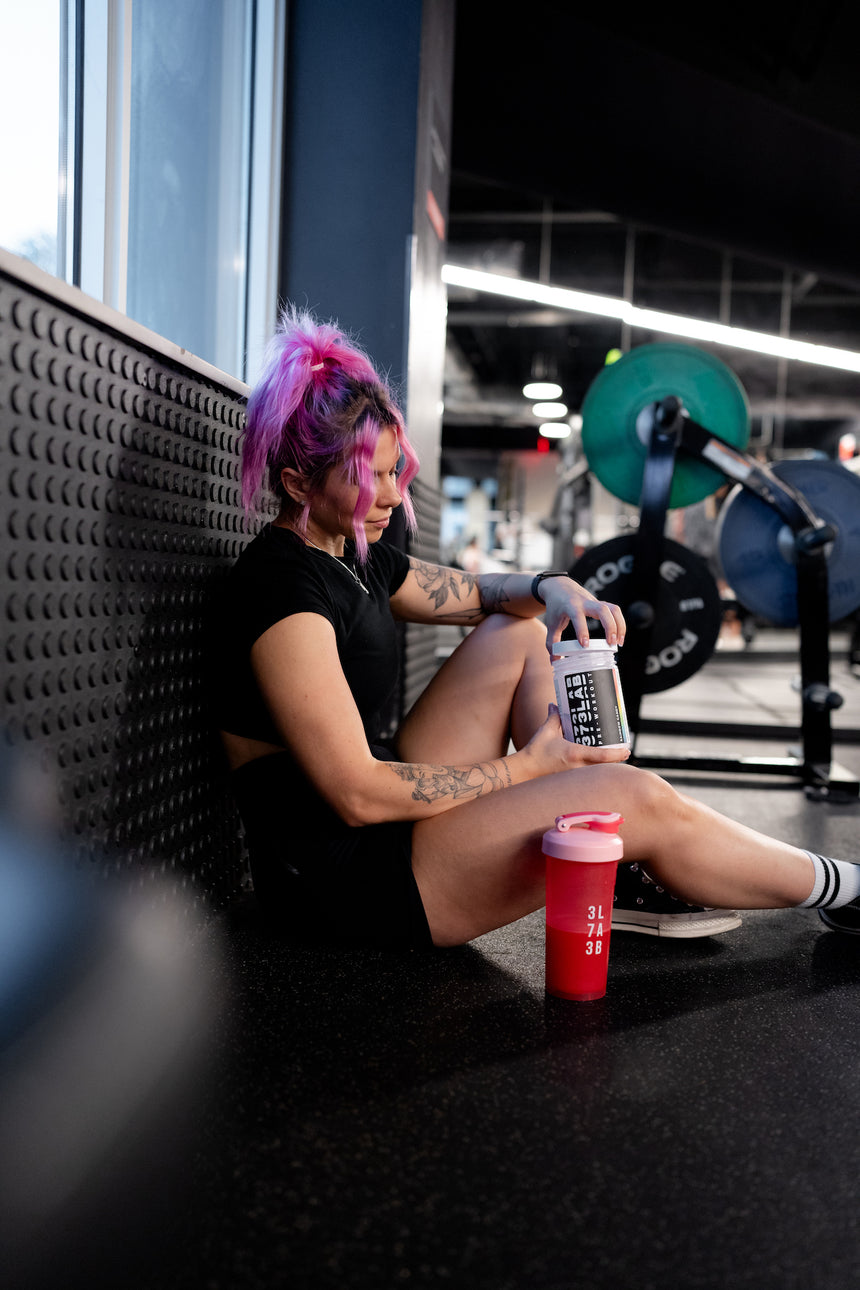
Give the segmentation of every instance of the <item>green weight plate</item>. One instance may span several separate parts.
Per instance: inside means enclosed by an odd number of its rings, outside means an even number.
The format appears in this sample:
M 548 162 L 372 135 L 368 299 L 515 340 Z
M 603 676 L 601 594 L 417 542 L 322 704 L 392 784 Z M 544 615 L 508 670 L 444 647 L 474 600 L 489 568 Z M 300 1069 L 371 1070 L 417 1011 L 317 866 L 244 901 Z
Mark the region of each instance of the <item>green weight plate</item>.
M 744 388 L 731 370 L 716 357 L 693 346 L 680 343 L 655 343 L 634 348 L 612 365 L 605 367 L 591 384 L 582 406 L 583 446 L 590 468 L 603 485 L 614 495 L 632 504 L 639 505 L 647 447 L 636 431 L 637 416 L 649 405 L 673 394 L 680 398 L 692 419 L 736 448 L 744 449 L 749 439 L 749 407 Z M 676 459 L 669 505 L 675 509 L 703 500 L 726 481 L 721 472 L 680 452 Z
M 717 524 L 718 552 L 724 575 L 739 601 L 759 617 L 777 626 L 796 626 L 798 621 L 796 568 L 791 559 L 792 546 L 790 531 L 781 516 L 756 495 L 738 486 L 723 506 Z M 818 516 L 835 527 L 838 533 L 827 555 L 829 622 L 839 622 L 860 606 L 860 478 L 834 461 L 791 459 L 774 464 L 774 474 L 802 493 Z

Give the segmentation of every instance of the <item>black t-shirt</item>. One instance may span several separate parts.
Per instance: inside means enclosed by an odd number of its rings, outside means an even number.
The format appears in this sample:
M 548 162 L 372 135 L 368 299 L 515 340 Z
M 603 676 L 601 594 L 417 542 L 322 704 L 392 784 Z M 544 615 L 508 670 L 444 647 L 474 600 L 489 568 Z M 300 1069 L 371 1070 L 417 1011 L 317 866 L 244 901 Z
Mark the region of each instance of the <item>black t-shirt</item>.
M 250 761 L 231 774 L 231 785 L 243 822 L 255 892 L 265 918 L 298 939 L 315 944 L 429 949 L 433 943 L 410 862 L 412 825 L 408 820 L 349 827 L 308 779 L 289 749 Z M 210 719 L 216 728 L 282 746 L 286 737 L 276 728 L 258 690 L 250 661 L 252 645 L 270 626 L 297 612 L 317 612 L 333 624 L 341 663 L 375 756 L 388 761 L 394 755 L 378 743 L 398 677 L 399 644 L 389 600 L 408 574 L 408 556 L 383 541 L 371 546 L 365 566 L 359 564 L 349 543 L 343 561 L 306 545 L 290 531 L 269 525 L 245 549 L 214 592 L 210 605 L 207 660 Z M 353 565 L 367 590 L 358 585 L 350 570 Z
M 395 624 L 388 600 L 402 584 L 410 568 L 407 555 L 390 544 L 379 542 L 371 546 L 365 566 L 360 565 L 349 542 L 343 560 L 305 544 L 291 531 L 269 524 L 244 550 L 214 596 L 209 631 L 210 712 L 213 725 L 231 733 L 276 744 L 284 744 L 257 687 L 250 661 L 251 646 L 271 626 L 294 613 L 317 612 L 333 624 L 341 664 L 371 744 L 380 737 L 380 718 L 396 689 L 399 670 L 399 655 Z M 367 591 L 357 582 L 350 569 L 354 569 Z

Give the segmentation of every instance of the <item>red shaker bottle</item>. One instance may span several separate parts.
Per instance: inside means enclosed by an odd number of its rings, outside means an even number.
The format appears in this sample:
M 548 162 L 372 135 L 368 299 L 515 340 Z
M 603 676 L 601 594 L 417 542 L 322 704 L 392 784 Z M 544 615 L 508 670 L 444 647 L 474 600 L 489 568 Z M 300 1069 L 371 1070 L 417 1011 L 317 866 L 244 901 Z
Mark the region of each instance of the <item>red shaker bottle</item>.
M 546 858 L 546 992 L 562 998 L 582 1001 L 602 998 L 606 991 L 613 897 L 618 862 L 623 856 L 623 843 L 616 830 L 623 820 L 617 812 L 581 812 L 557 817 L 555 827 L 543 834 L 543 852 Z

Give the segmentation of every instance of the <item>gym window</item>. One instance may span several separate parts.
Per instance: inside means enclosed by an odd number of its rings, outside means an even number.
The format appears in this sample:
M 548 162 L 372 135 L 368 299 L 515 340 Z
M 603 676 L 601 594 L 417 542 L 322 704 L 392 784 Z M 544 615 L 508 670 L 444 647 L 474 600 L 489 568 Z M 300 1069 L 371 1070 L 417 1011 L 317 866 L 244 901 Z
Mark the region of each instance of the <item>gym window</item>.
M 0 141 L 3 187 L 0 193 L 0 243 L 234 376 L 248 380 L 273 325 L 277 286 L 277 256 L 286 0 L 71 0 L 27 0 L 26 4 L 5 6 L 0 14 L 2 119 L 16 124 Z

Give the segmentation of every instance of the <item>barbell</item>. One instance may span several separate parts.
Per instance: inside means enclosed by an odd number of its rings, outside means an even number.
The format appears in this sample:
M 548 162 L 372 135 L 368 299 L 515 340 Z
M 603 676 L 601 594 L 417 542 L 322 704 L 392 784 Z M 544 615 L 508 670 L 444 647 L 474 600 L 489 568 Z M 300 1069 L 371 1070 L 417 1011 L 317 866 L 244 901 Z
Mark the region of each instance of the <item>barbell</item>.
M 732 593 L 749 612 L 777 626 L 798 624 L 796 559 L 798 535 L 773 500 L 781 482 L 798 495 L 802 508 L 828 537 L 825 547 L 830 622 L 840 621 L 860 607 L 860 479 L 836 461 L 795 459 L 763 467 L 745 453 L 750 431 L 749 405 L 742 385 L 733 372 L 717 357 L 688 344 L 669 343 L 639 346 L 599 373 L 583 401 L 583 446 L 589 468 L 611 494 L 646 509 L 642 492 L 656 407 L 675 396 L 699 433 L 685 446 L 683 436 L 674 460 L 667 506 L 680 509 L 702 501 L 727 481 L 747 479 L 747 487 L 739 482 L 721 508 L 716 537 L 719 564 Z M 707 563 L 689 549 L 664 537 L 652 622 L 641 693 L 657 692 L 680 683 L 701 667 L 716 645 L 724 604 Z M 638 537 L 632 534 L 614 538 L 586 552 L 572 567 L 571 574 L 598 596 L 619 603 L 626 613 L 640 613 L 634 565 Z M 709 434 L 721 441 L 716 452 L 708 441 Z

